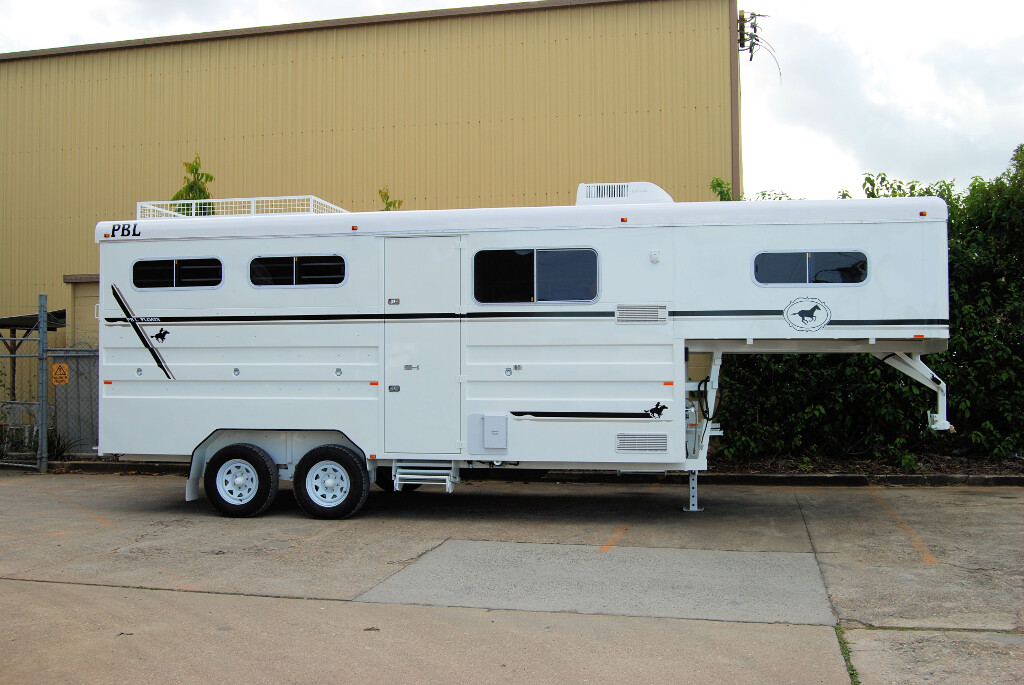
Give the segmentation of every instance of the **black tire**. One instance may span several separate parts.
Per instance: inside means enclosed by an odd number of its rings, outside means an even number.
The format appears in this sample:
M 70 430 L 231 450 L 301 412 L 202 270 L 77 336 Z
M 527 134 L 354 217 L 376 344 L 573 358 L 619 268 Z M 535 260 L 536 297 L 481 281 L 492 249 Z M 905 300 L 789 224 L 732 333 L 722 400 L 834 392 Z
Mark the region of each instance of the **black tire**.
M 208 502 L 223 515 L 231 517 L 251 517 L 260 514 L 270 506 L 277 494 L 279 482 L 277 466 L 266 452 L 252 444 L 233 444 L 222 449 L 207 463 L 204 476 L 204 486 Z
M 411 492 L 417 490 L 422 484 L 407 484 L 403 486 L 402 490 L 398 491 L 394 490 L 394 485 L 391 467 L 377 467 L 375 485 L 386 493 L 407 492 Z
M 351 450 L 341 445 L 323 445 L 310 450 L 299 462 L 294 472 L 293 487 L 295 498 L 300 507 L 311 516 L 322 519 L 339 519 L 346 518 L 358 512 L 365 502 L 369 489 L 369 477 L 364 460 Z

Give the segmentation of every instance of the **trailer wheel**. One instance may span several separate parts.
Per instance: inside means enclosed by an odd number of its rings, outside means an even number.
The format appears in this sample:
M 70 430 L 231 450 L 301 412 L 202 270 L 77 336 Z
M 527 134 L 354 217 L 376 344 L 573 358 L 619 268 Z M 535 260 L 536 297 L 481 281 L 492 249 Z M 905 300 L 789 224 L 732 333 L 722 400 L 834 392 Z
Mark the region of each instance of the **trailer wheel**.
M 207 463 L 204 478 L 205 493 L 212 506 L 224 515 L 232 517 L 250 517 L 258 515 L 268 508 L 276 496 L 279 483 L 277 467 L 266 452 L 252 444 L 234 444 L 222 449 Z
M 340 519 L 354 515 L 363 505 L 368 495 L 369 478 L 365 463 L 355 452 L 341 445 L 323 445 L 308 452 L 299 462 L 294 473 L 293 484 L 296 501 L 305 512 L 314 517 L 324 519 Z
M 378 488 L 389 494 L 399 492 L 411 492 L 419 488 L 421 484 L 405 484 L 400 491 L 395 491 L 391 467 L 377 467 L 376 474 L 376 478 L 375 482 Z

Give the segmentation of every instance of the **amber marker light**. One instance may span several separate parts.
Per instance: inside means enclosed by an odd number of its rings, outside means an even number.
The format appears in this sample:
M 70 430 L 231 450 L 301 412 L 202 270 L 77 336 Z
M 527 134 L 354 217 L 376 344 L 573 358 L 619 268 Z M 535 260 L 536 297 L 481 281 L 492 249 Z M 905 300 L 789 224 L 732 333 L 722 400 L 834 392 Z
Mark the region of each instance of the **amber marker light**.
M 111 385 L 112 383 L 112 381 L 106 380 L 102 382 L 104 383 L 102 384 L 107 385 Z
M 622 217 L 621 219 L 620 217 L 620 222 L 622 222 L 624 223 L 628 221 L 628 218 L 624 217 Z
M 671 381 L 667 381 L 663 383 L 663 385 L 668 386 L 673 386 L 675 382 Z
M 351 229 L 352 231 L 356 231 L 358 230 L 358 226 L 352 226 Z
M 924 334 L 914 334 L 913 338 L 914 337 L 916 339 L 921 339 L 925 337 Z
M 368 383 L 372 386 L 378 386 L 379 384 L 380 383 L 376 381 L 372 381 Z
M 923 217 L 926 216 L 927 216 L 927 211 L 921 211 L 920 210 L 919 215 Z

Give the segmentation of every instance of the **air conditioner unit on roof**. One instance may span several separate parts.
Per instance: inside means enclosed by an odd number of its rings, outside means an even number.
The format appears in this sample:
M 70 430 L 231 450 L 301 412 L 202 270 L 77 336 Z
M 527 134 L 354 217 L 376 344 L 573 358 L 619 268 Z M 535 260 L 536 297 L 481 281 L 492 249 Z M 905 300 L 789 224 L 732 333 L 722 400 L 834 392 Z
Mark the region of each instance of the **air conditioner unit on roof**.
M 673 198 L 664 190 L 651 182 L 630 182 L 626 183 L 581 183 L 578 187 L 576 205 L 633 204 L 666 203 L 674 203 Z

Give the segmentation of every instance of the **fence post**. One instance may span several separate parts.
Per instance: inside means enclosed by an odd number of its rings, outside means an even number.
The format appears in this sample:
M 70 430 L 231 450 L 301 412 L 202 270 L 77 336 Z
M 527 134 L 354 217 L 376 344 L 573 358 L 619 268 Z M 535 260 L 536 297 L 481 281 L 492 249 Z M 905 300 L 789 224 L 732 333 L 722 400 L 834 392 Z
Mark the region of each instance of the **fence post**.
M 37 465 L 39 472 L 45 474 L 47 470 L 48 447 L 47 443 L 48 433 L 47 401 L 48 397 L 47 348 L 47 330 L 48 326 L 47 295 L 43 293 L 39 295 L 38 344 L 38 396 L 39 408 L 37 414 L 38 446 L 37 455 Z

